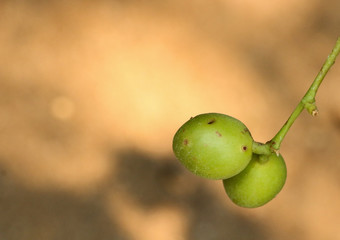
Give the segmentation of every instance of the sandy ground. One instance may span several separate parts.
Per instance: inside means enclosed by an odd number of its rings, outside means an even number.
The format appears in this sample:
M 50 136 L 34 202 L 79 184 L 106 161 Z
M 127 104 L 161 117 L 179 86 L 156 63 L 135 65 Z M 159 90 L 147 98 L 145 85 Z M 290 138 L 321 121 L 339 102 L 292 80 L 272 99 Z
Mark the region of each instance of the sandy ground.
M 72 239 L 159 240 L 290 239 L 299 240 L 340 239 L 338 228 L 340 221 L 340 64 L 336 63 L 318 92 L 317 99 L 320 114 L 316 119 L 304 112 L 293 126 L 282 145 L 281 152 L 285 158 L 288 169 L 288 179 L 283 191 L 270 203 L 258 209 L 245 209 L 235 206 L 225 195 L 221 182 L 202 179 L 185 170 L 174 157 L 171 148 L 172 138 L 178 127 L 191 117 L 204 112 L 221 112 L 238 118 L 248 126 L 255 140 L 265 142 L 278 131 L 307 89 L 333 46 L 340 31 L 340 1 L 332 0 L 326 5 L 321 0 L 285 1 L 248 1 L 228 0 L 207 1 L 153 0 L 145 1 L 123 0 L 77 1 L 4 1 L 0 2 L 0 239 L 9 240 L 39 239 L 54 240 Z

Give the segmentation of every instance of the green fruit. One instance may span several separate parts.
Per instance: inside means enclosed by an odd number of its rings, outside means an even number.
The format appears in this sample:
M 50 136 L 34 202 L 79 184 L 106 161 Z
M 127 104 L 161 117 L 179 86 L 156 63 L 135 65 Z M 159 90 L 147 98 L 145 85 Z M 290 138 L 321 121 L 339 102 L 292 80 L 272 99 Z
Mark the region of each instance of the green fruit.
M 261 162 L 258 155 L 254 154 L 252 159 L 247 167 L 239 174 L 231 178 L 223 180 L 224 187 L 227 194 L 234 203 L 242 207 L 253 208 L 261 206 L 273 199 L 281 190 L 285 183 L 287 172 L 285 162 L 281 155 L 271 154 L 266 162 Z
M 183 165 L 190 171 L 199 176 L 211 179 L 225 179 L 233 176 L 241 172 L 248 164 L 252 157 L 252 146 L 253 140 L 247 127 L 240 121 L 232 117 L 223 114 L 213 113 L 209 113 L 196 116 L 185 123 L 176 133 L 173 140 L 173 150 L 176 156 Z

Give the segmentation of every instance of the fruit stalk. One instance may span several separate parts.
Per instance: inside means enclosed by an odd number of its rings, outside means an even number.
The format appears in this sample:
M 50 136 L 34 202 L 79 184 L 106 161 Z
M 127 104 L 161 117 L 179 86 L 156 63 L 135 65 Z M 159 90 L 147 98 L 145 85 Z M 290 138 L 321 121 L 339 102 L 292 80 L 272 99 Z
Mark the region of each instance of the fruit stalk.
M 334 64 L 336 59 L 340 52 L 340 37 L 339 37 L 331 53 L 326 60 L 321 69 L 308 90 L 286 122 L 274 137 L 270 141 L 265 144 L 261 144 L 254 141 L 253 148 L 253 152 L 259 154 L 263 154 L 268 155 L 274 152 L 278 153 L 281 143 L 288 132 L 288 131 L 297 118 L 305 108 L 312 116 L 317 116 L 318 112 L 315 102 L 315 97 L 318 89 L 323 80 L 333 64 Z

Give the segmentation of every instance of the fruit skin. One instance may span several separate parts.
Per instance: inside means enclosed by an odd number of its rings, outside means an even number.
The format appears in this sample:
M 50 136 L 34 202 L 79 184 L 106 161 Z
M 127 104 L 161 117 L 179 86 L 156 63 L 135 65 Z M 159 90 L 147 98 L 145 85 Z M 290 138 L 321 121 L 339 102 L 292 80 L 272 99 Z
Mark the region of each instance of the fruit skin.
M 205 113 L 192 118 L 179 128 L 174 137 L 173 142 L 173 150 L 176 156 L 185 167 L 196 175 L 210 179 L 225 179 L 234 176 L 243 170 L 248 164 L 252 157 L 252 146 L 253 140 L 248 129 L 243 123 L 236 119 L 227 115 L 216 113 Z
M 231 178 L 223 180 L 223 184 L 226 192 L 230 199 L 236 204 L 242 207 L 251 208 L 259 207 L 265 204 L 274 198 L 282 189 L 285 183 L 287 174 L 286 165 L 282 156 L 274 154 L 269 155 L 269 160 L 263 163 L 259 159 L 259 155 L 254 154 L 252 159 L 247 167 L 239 174 Z

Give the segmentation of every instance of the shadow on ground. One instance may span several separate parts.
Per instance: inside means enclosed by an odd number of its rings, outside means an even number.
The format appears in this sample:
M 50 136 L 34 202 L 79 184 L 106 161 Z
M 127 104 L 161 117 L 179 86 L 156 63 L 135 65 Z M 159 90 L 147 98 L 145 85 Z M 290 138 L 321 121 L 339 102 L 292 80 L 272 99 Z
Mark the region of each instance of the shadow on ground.
M 132 149 L 126 149 L 118 154 L 118 168 L 117 173 L 112 182 L 114 187 L 117 187 L 136 200 L 141 208 L 151 209 L 156 208 L 160 205 L 173 206 L 177 208 L 186 215 L 187 220 L 189 221 L 186 239 L 206 240 L 207 239 L 267 239 L 264 233 L 260 231 L 260 224 L 251 221 L 226 209 L 225 205 L 207 185 L 201 184 L 206 180 L 202 180 L 188 172 L 180 165 L 176 159 L 169 157 L 162 159 L 158 159 L 141 152 Z M 229 201 L 226 196 L 226 201 Z
M 136 150 L 126 149 L 114 155 L 113 160 L 118 167 L 112 175 L 92 194 L 84 196 L 80 196 L 71 192 L 52 190 L 31 190 L 20 185 L 2 166 L 0 178 L 0 228 L 1 238 L 9 240 L 28 239 L 72 239 L 76 240 L 105 239 L 126 240 L 133 239 L 130 234 L 121 228 L 120 220 L 121 216 L 109 214 L 105 204 L 109 192 L 122 193 L 134 202 L 140 210 L 151 212 L 161 207 L 170 207 L 179 211 L 185 216 L 187 224 L 186 234 L 179 239 L 193 239 L 197 240 L 216 239 L 267 239 L 266 235 L 260 231 L 260 224 L 229 211 L 221 201 L 201 180 L 187 172 L 172 158 L 158 159 Z

